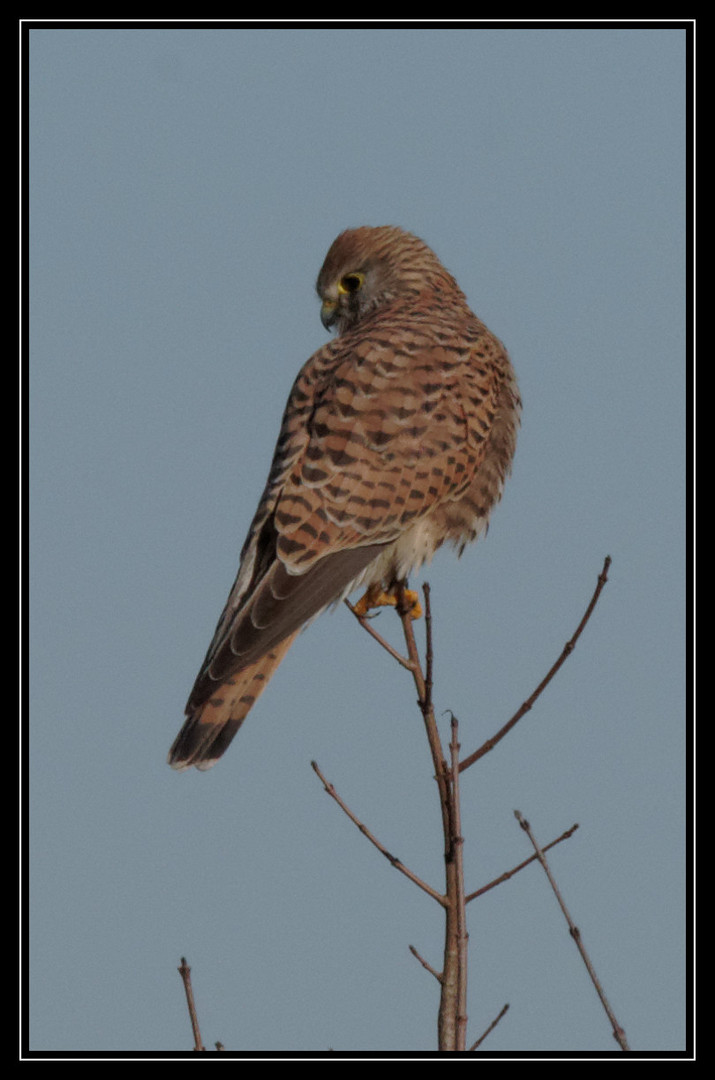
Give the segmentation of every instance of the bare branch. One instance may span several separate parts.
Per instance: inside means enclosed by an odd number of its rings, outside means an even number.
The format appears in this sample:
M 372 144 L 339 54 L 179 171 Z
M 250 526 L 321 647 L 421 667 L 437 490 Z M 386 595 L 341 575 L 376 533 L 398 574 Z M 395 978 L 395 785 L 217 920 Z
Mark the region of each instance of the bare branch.
M 401 620 L 407 655 L 402 655 L 380 636 L 346 600 L 347 605 L 365 630 L 403 667 L 411 673 L 417 693 L 417 702 L 423 718 L 439 792 L 444 841 L 445 891 L 441 895 L 412 873 L 378 841 L 347 807 L 313 761 L 312 767 L 323 783 L 325 789 L 376 848 L 401 872 L 440 903 L 445 909 L 444 965 L 442 972 L 435 971 L 410 944 L 410 951 L 439 982 L 441 987 L 438 1025 L 439 1049 L 443 1051 L 465 1050 L 466 1040 L 467 945 L 466 904 L 517 873 L 538 858 L 545 866 L 544 851 L 572 835 L 578 825 L 573 826 L 542 850 L 535 845 L 536 854 L 465 897 L 460 811 L 459 774 L 493 748 L 531 708 L 573 650 L 593 611 L 607 580 L 611 559 L 606 556 L 594 593 L 574 633 L 545 677 L 512 718 L 491 738 L 466 759 L 459 761 L 458 721 L 452 716 L 449 766 L 446 761 L 436 722 L 432 698 L 433 678 L 432 622 L 429 584 L 424 584 L 426 648 L 424 669 L 416 642 L 412 613 L 415 607 L 413 593 L 407 601 L 406 582 L 395 583 L 396 609 Z M 506 1004 L 494 1021 L 470 1049 L 475 1050 L 510 1008 Z M 614 1035 L 625 1048 L 625 1035 L 614 1021 Z M 577 928 L 573 927 L 572 933 L 580 946 Z
M 430 749 L 439 794 L 444 842 L 445 876 L 445 941 L 438 1024 L 438 1042 L 440 1051 L 452 1051 L 464 1048 L 463 993 L 464 977 L 462 965 L 464 959 L 459 924 L 460 888 L 463 893 L 463 882 L 459 878 L 454 839 L 458 834 L 453 825 L 458 818 L 451 773 L 445 761 L 435 717 L 431 693 L 431 670 L 429 681 L 424 674 L 415 640 L 413 622 L 404 594 L 405 582 L 397 590 L 398 601 L 397 610 L 401 619 L 408 655 L 413 665 L 412 672 Z M 428 648 L 431 654 L 431 616 L 428 631 Z M 429 607 L 429 589 L 425 593 L 426 606 Z
M 404 600 L 404 583 L 398 587 L 398 601 L 397 610 L 401 620 L 413 677 L 418 696 L 418 704 L 422 713 L 429 745 L 432 756 L 435 776 L 439 789 L 446 851 L 448 844 L 447 840 L 450 826 L 448 770 L 444 757 L 436 722 L 431 694 L 432 687 L 431 678 L 427 680 L 423 671 L 414 635 L 413 620 L 409 613 L 409 607 Z M 429 606 L 429 591 L 428 586 L 425 595 L 426 605 Z M 431 651 L 431 612 L 429 646 Z
M 463 837 L 461 831 L 461 815 L 459 785 L 459 760 L 458 719 L 452 714 L 450 747 L 451 757 L 451 785 L 452 829 L 451 842 L 455 867 L 455 887 L 454 896 L 450 897 L 456 909 L 456 933 L 458 953 L 456 1008 L 457 1030 L 457 1050 L 466 1050 L 468 933 L 466 923 L 466 909 L 464 883 L 463 852 Z
M 333 785 L 327 781 L 315 761 L 311 761 L 311 766 L 322 782 L 326 791 L 338 804 L 350 819 L 366 837 L 388 860 L 392 865 L 444 907 L 446 904 L 446 898 L 426 883 L 410 870 L 396 857 L 389 852 L 347 806 L 337 793 Z
M 566 660 L 573 650 L 594 609 L 602 591 L 608 579 L 608 573 L 611 563 L 611 559 L 608 555 L 604 561 L 603 567 L 597 581 L 597 586 L 586 610 L 574 634 L 564 647 L 559 657 L 547 674 L 531 695 L 521 706 L 508 722 L 494 735 L 475 751 L 461 762 L 459 771 L 463 771 L 492 749 L 515 725 L 532 707 L 535 702 Z
M 609 1004 L 581 939 L 580 931 L 573 921 L 565 904 L 549 867 L 542 848 L 537 843 L 528 822 L 519 811 L 515 809 L 514 813 L 522 829 L 527 833 L 539 860 L 546 874 L 569 927 L 569 932 L 574 940 L 605 1011 L 612 1025 L 614 1037 L 624 1051 L 630 1050 L 624 1031 L 618 1022 Z
M 397 595 L 398 601 L 396 607 L 397 612 L 401 620 L 409 659 L 409 669 L 412 673 L 417 691 L 419 704 L 423 710 L 431 706 L 431 701 L 427 695 L 425 679 L 414 634 L 413 620 L 410 614 L 410 605 L 406 602 L 404 594 L 407 583 L 403 582 L 397 586 Z M 442 759 L 441 745 L 439 758 Z
M 188 1008 L 195 1042 L 194 1051 L 204 1051 L 205 1049 L 202 1042 L 199 1027 L 194 1001 L 190 974 L 191 970 L 187 963 L 186 958 L 182 956 L 180 966 L 178 970 L 182 978 L 186 995 Z
M 425 969 L 429 971 L 441 984 L 442 981 L 442 975 L 433 968 L 419 953 L 413 945 L 408 945 L 410 952 L 415 956 Z
M 345 599 L 344 603 L 352 613 L 363 628 L 399 663 L 408 670 L 413 671 L 413 666 L 411 661 L 404 657 L 385 640 L 372 626 L 367 616 L 359 614 L 349 600 Z
M 510 870 L 505 872 L 497 878 L 467 896 L 465 902 L 467 903 L 480 896 L 499 884 L 507 880 L 533 862 L 537 860 L 537 855 L 534 854 Z M 541 849 L 545 852 L 559 843 L 569 838 L 580 827 L 576 822 L 572 827 L 559 836 Z
M 425 688 L 427 699 L 432 701 L 433 675 L 433 653 L 432 630 L 431 595 L 429 583 L 425 582 L 423 585 L 423 592 L 425 603 L 425 630 L 426 640 L 425 663 Z
M 470 1052 L 477 1049 L 487 1036 L 497 1025 L 509 1009 L 509 1003 L 506 1003 L 503 1007 L 498 1015 L 485 1031 L 479 1039 L 469 1047 Z
M 459 846 L 454 839 L 459 835 L 454 826 L 459 817 L 455 804 L 455 784 L 445 760 L 432 702 L 432 625 L 429 586 L 424 586 L 424 603 L 426 607 L 427 659 L 427 675 L 423 672 L 416 641 L 412 615 L 414 603 L 408 603 L 405 595 L 406 585 L 404 581 L 395 583 L 396 610 L 401 619 L 408 661 L 377 635 L 369 625 L 353 611 L 365 629 L 398 661 L 412 674 L 417 692 L 417 700 L 428 739 L 436 783 L 439 790 L 444 842 L 445 877 L 445 895 L 426 888 L 445 908 L 444 968 L 441 977 L 440 1014 L 437 1022 L 440 1050 L 464 1050 L 464 1028 L 466 1021 L 463 1005 L 463 988 L 466 983 L 466 969 L 464 965 L 464 929 L 460 931 L 459 906 L 463 904 L 463 877 L 460 881 L 455 851 Z M 404 869 L 366 830 L 343 805 L 353 821 L 399 869 Z M 337 797 L 323 779 L 327 793 Z M 425 888 L 424 883 L 417 880 L 421 888 Z M 458 775 L 459 767 L 456 763 L 455 768 Z

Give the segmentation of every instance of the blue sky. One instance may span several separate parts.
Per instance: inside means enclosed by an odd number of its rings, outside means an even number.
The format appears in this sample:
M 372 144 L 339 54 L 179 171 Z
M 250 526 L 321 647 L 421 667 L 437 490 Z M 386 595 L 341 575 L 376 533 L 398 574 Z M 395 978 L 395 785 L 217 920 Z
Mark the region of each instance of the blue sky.
M 326 340 L 313 285 L 329 243 L 348 226 L 396 224 L 417 233 L 435 249 L 483 320 L 509 347 L 525 405 L 514 471 L 486 538 L 457 558 L 444 550 L 427 571 L 434 605 L 436 707 L 457 714 L 465 752 L 496 731 L 533 690 L 578 624 L 606 554 L 613 558 L 609 584 L 576 651 L 535 709 L 462 782 L 467 888 L 475 889 L 531 854 L 512 812 L 521 809 L 544 843 L 578 820 L 578 833 L 552 853 L 552 866 L 632 1049 L 665 1052 L 685 1047 L 685 871 L 686 115 L 685 31 L 678 29 L 251 29 L 33 29 L 29 45 L 30 331 L 30 689 L 30 1047 L 35 1050 L 187 1051 L 192 1046 L 177 964 L 188 957 L 205 1043 L 252 1051 L 429 1051 L 436 1047 L 437 984 L 408 952 L 409 943 L 439 967 L 442 929 L 438 906 L 391 868 L 329 800 L 309 766 L 312 758 L 386 847 L 437 888 L 442 884 L 439 808 L 412 684 L 343 609 L 322 617 L 301 636 L 224 759 L 209 773 L 175 774 L 164 761 L 238 564 L 238 554 L 267 474 L 284 402 L 299 366 Z M 534 866 L 470 906 L 469 1033 L 474 1040 L 508 1000 L 510 1010 L 483 1051 L 613 1051 L 613 1037 L 543 876 Z M 378 628 L 397 643 L 397 627 L 385 612 Z

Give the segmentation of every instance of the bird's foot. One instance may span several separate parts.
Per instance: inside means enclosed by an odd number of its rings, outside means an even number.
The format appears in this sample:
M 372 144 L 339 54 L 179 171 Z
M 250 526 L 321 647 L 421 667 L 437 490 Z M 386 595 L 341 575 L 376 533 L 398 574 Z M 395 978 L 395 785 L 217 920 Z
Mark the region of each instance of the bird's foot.
M 385 591 L 379 583 L 369 587 L 363 596 L 356 604 L 353 609 L 356 614 L 361 617 L 366 617 L 369 611 L 373 608 L 384 606 L 394 606 L 399 608 L 400 604 L 404 603 L 408 615 L 413 619 L 419 619 L 423 613 L 418 592 L 397 584 Z

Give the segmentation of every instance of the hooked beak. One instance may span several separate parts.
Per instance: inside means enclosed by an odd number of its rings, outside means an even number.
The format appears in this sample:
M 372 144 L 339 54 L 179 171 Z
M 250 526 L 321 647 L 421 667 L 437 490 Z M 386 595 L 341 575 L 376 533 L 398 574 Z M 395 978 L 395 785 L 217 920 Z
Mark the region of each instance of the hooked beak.
M 326 330 L 330 330 L 338 319 L 338 301 L 325 298 L 322 304 L 320 316 L 322 323 Z

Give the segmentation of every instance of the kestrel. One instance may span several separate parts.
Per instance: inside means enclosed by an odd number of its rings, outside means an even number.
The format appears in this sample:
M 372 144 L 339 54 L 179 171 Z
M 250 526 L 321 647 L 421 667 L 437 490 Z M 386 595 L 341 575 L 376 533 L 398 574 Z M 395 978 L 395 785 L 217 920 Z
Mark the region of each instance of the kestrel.
M 515 376 L 505 348 L 473 313 L 457 283 L 423 241 L 397 227 L 362 227 L 343 232 L 332 244 L 316 282 L 325 328 L 337 327 L 337 336 L 316 352 L 298 374 L 287 403 L 268 480 L 242 550 L 239 571 L 186 707 L 186 720 L 168 755 L 172 767 L 208 769 L 224 752 L 304 624 L 361 585 L 368 588 L 359 610 L 394 597 L 396 588 L 447 540 L 461 550 L 486 528 L 492 507 L 499 499 L 514 453 L 521 405 Z

